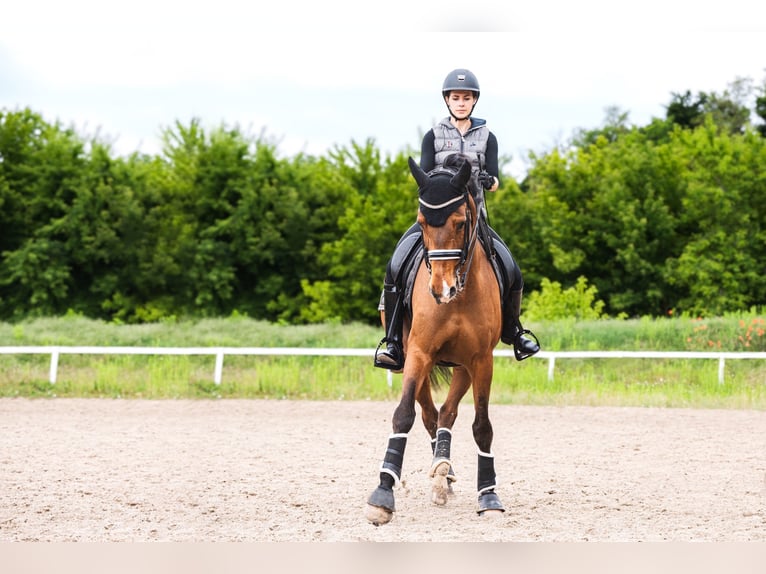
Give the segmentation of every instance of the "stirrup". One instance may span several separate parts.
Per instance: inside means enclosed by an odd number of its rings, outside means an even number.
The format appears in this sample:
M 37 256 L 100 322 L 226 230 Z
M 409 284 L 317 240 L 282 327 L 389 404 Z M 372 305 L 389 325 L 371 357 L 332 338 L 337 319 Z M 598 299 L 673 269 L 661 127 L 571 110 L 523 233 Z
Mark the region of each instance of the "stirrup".
M 374 359 L 374 366 L 377 367 L 387 369 L 396 372 L 401 371 L 404 366 L 404 354 L 402 349 L 401 355 L 398 359 L 389 353 L 389 355 L 393 361 L 392 363 L 379 361 L 378 358 L 378 354 L 382 346 L 389 343 L 389 338 L 382 338 L 376 349 Z
M 534 333 L 527 329 L 520 329 L 515 335 L 513 343 L 514 354 L 517 361 L 521 361 L 532 356 L 538 352 L 539 352 L 540 346 L 539 341 Z M 530 335 L 539 349 L 533 352 L 526 352 L 521 350 L 522 343 L 521 338 L 525 335 Z

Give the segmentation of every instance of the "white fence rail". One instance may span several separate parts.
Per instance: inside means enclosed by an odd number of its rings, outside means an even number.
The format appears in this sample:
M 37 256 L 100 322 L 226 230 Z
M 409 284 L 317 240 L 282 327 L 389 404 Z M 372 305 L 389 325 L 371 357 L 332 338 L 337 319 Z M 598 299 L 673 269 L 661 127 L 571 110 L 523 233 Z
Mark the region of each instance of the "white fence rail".
M 310 356 L 362 356 L 369 357 L 372 364 L 373 350 L 364 348 L 309 348 L 287 347 L 150 347 L 90 346 L 0 346 L 0 354 L 42 354 L 51 355 L 49 377 L 50 384 L 56 384 L 60 355 L 90 354 L 95 355 L 200 355 L 215 356 L 215 364 L 213 378 L 215 384 L 220 384 L 222 379 L 224 355 Z M 548 360 L 548 380 L 552 381 L 554 377 L 555 363 L 557 359 L 703 359 L 718 360 L 718 383 L 724 383 L 725 360 L 753 359 L 766 360 L 766 352 L 705 352 L 617 351 L 541 351 L 531 358 Z M 512 350 L 494 350 L 494 357 L 513 357 Z M 388 371 L 388 385 L 392 385 L 392 373 Z

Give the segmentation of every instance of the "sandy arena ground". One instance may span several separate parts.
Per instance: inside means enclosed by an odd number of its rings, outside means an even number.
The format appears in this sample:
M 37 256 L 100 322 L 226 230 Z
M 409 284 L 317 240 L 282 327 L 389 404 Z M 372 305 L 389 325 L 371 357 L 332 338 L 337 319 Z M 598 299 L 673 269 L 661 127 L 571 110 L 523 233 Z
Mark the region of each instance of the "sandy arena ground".
M 471 435 L 472 407 L 464 404 L 455 426 L 452 453 L 458 483 L 446 508 L 430 503 L 430 445 L 419 418 L 409 437 L 403 472 L 404 486 L 396 491 L 397 511 L 391 524 L 375 528 L 364 519 L 365 499 L 376 486 L 395 404 L 376 402 L 307 402 L 250 400 L 184 401 L 43 399 L 0 399 L 0 541 L 192 541 L 196 542 L 349 541 L 557 541 L 766 541 L 766 412 L 632 408 L 491 406 L 499 496 L 508 511 L 496 520 L 476 516 L 476 448 Z

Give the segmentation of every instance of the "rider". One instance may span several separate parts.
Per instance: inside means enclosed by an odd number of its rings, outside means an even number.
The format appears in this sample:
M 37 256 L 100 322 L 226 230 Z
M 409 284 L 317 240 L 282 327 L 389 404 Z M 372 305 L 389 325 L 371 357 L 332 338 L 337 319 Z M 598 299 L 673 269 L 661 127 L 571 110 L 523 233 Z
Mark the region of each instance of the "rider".
M 485 120 L 471 117 L 480 94 L 479 84 L 475 75 L 467 69 L 457 69 L 450 72 L 443 82 L 442 95 L 450 114 L 425 134 L 422 140 L 420 166 L 426 173 L 443 164 L 449 156 L 459 153 L 471 160 L 473 170 L 472 193 L 483 216 L 483 225 L 492 238 L 497 260 L 503 268 L 506 284 L 503 293 L 503 322 L 501 339 L 505 344 L 513 345 L 516 358 L 522 360 L 538 352 L 540 348 L 538 342 L 524 336 L 531 333 L 523 328 L 519 320 L 523 287 L 521 271 L 504 242 L 486 223 L 486 209 L 483 196 L 484 189 L 493 192 L 499 188 L 498 144 L 496 137 L 488 128 Z M 374 366 L 397 371 L 403 369 L 404 359 L 402 333 L 404 314 L 404 278 L 400 276 L 404 262 L 416 252 L 420 244 L 420 226 L 416 223 L 401 237 L 387 266 L 384 287 L 379 308 L 385 312 L 386 335 L 376 353 Z

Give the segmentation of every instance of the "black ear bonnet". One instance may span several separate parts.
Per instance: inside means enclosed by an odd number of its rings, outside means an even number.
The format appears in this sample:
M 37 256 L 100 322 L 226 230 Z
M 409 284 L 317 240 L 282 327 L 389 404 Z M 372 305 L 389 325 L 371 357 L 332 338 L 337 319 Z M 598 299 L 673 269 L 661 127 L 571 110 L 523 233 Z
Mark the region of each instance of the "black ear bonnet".
M 419 196 L 420 210 L 429 226 L 439 227 L 443 226 L 451 214 L 466 203 L 468 190 L 467 185 L 471 175 L 471 163 L 465 160 L 456 171 L 444 168 L 437 168 L 428 173 L 424 172 L 410 156 L 408 161 L 410 169 L 419 186 L 418 192 Z

